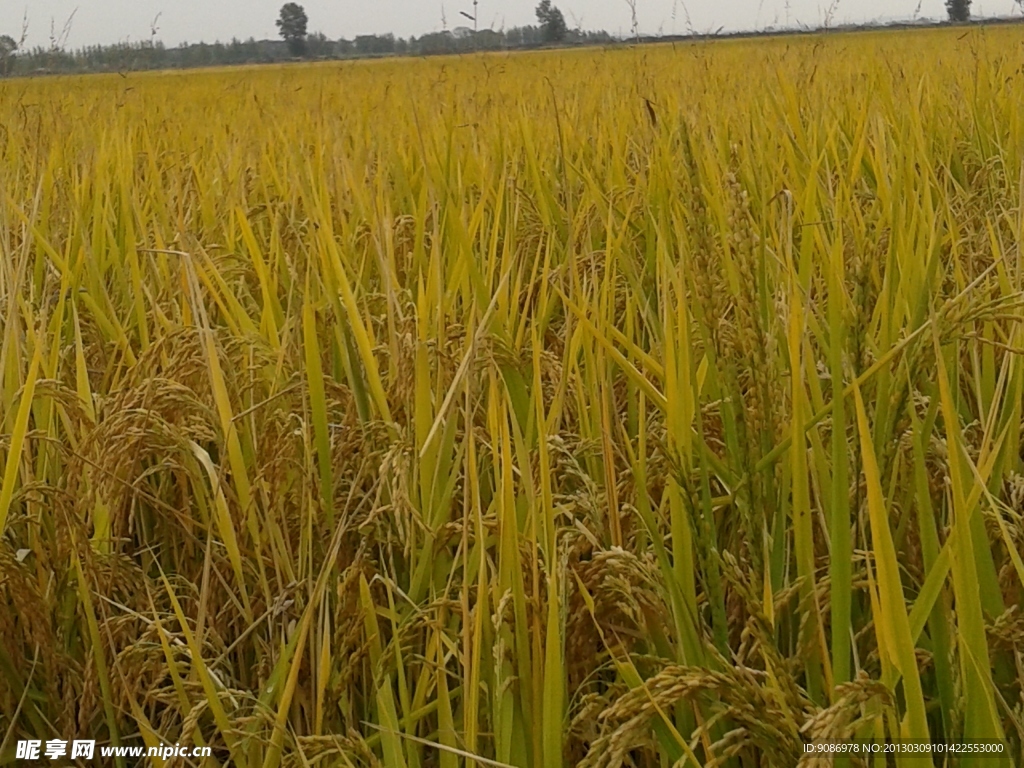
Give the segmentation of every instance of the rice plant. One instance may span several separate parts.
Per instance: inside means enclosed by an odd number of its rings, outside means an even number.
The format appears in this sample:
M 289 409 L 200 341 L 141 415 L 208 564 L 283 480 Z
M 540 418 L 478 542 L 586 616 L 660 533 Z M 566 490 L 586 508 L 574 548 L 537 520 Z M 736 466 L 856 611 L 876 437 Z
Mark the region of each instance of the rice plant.
M 207 766 L 581 766 L 784 766 L 816 764 L 804 744 L 857 739 L 1000 740 L 1002 760 L 966 755 L 946 765 L 1013 765 L 1024 761 L 1024 453 L 1024 207 L 1024 42 L 1017 27 L 822 36 L 508 55 L 3 81 L 0 98 L 0 765 L 21 739 L 92 738 L 109 745 L 208 744 Z

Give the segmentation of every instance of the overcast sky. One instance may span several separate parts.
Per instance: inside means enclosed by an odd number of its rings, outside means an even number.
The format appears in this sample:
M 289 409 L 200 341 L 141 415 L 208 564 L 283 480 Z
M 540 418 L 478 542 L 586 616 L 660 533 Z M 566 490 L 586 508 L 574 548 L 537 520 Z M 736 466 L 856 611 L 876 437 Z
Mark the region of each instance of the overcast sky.
M 59 37 L 72 13 L 67 43 L 72 48 L 87 44 L 148 39 L 157 13 L 157 37 L 170 46 L 185 42 L 277 37 L 274 21 L 284 0 L 69 0 L 0 0 L 0 33 L 20 38 L 23 17 L 28 14 L 28 45 L 49 45 L 52 28 Z M 688 29 L 687 16 L 698 31 L 751 29 L 791 24 L 821 25 L 830 4 L 835 3 L 834 23 L 914 17 L 919 0 L 667 0 L 635 0 L 641 33 L 683 33 Z M 362 34 L 393 32 L 403 37 L 441 30 L 443 14 L 449 29 L 468 23 L 458 15 L 460 10 L 472 11 L 472 0 L 300 0 L 310 19 L 310 31 L 322 31 L 331 39 Z M 628 34 L 632 23 L 628 0 L 554 0 L 571 26 Z M 533 24 L 536 0 L 479 0 L 480 28 Z M 1016 7 L 1014 0 L 974 0 L 974 14 L 1007 15 Z M 920 0 L 920 15 L 933 18 L 944 17 L 944 0 Z

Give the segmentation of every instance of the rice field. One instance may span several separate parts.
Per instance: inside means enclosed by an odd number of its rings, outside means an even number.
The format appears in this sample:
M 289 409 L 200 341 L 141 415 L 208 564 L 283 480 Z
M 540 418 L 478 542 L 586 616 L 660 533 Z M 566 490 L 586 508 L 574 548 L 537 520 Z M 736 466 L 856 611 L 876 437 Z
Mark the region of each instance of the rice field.
M 1003 758 L 964 754 L 945 765 L 1007 766 L 1024 763 L 1024 443 L 1024 31 L 1012 26 L 205 71 L 0 81 L 0 766 L 14 762 L 19 739 L 88 738 L 107 745 L 206 744 L 213 757 L 167 765 L 595 768 L 831 765 L 803 745 L 855 739 L 1000 740 Z M 898 756 L 836 765 L 931 765 L 929 758 Z

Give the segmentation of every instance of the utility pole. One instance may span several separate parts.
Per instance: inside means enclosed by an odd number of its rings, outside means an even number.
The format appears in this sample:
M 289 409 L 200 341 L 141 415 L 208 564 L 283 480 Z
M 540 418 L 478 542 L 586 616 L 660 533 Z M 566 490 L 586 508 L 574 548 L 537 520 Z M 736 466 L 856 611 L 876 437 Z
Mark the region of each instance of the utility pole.
M 473 0 L 473 6 L 474 10 L 472 15 L 464 11 L 459 11 L 460 14 L 466 18 L 471 20 L 474 22 L 474 26 L 473 30 L 475 35 L 478 31 L 478 8 L 479 0 Z

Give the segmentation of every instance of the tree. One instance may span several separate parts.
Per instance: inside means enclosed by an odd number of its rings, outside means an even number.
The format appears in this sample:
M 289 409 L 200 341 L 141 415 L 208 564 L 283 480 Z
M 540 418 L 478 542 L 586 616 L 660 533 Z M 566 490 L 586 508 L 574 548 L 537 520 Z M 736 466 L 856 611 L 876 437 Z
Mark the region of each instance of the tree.
M 393 34 L 389 33 L 384 35 L 364 35 L 356 36 L 354 40 L 354 45 L 356 53 L 361 56 L 370 55 L 384 55 L 393 53 L 395 48 L 395 39 Z
M 13 56 L 19 47 L 17 42 L 8 35 L 0 35 L 0 74 L 7 75 L 11 68 Z
M 290 52 L 295 56 L 305 55 L 308 19 L 303 7 L 293 2 L 289 2 L 281 8 L 280 16 L 276 23 L 282 38 L 287 42 Z
M 946 7 L 950 21 L 955 22 L 966 22 L 970 20 L 970 10 L 971 0 L 946 0 Z
M 316 58 L 325 58 L 330 56 L 333 52 L 335 47 L 333 41 L 329 40 L 322 32 L 317 32 L 307 36 L 307 48 L 309 56 Z
M 542 27 L 545 42 L 552 43 L 562 42 L 566 37 L 568 30 L 563 14 L 558 8 L 553 6 L 551 0 L 541 0 L 536 9 L 536 16 Z

